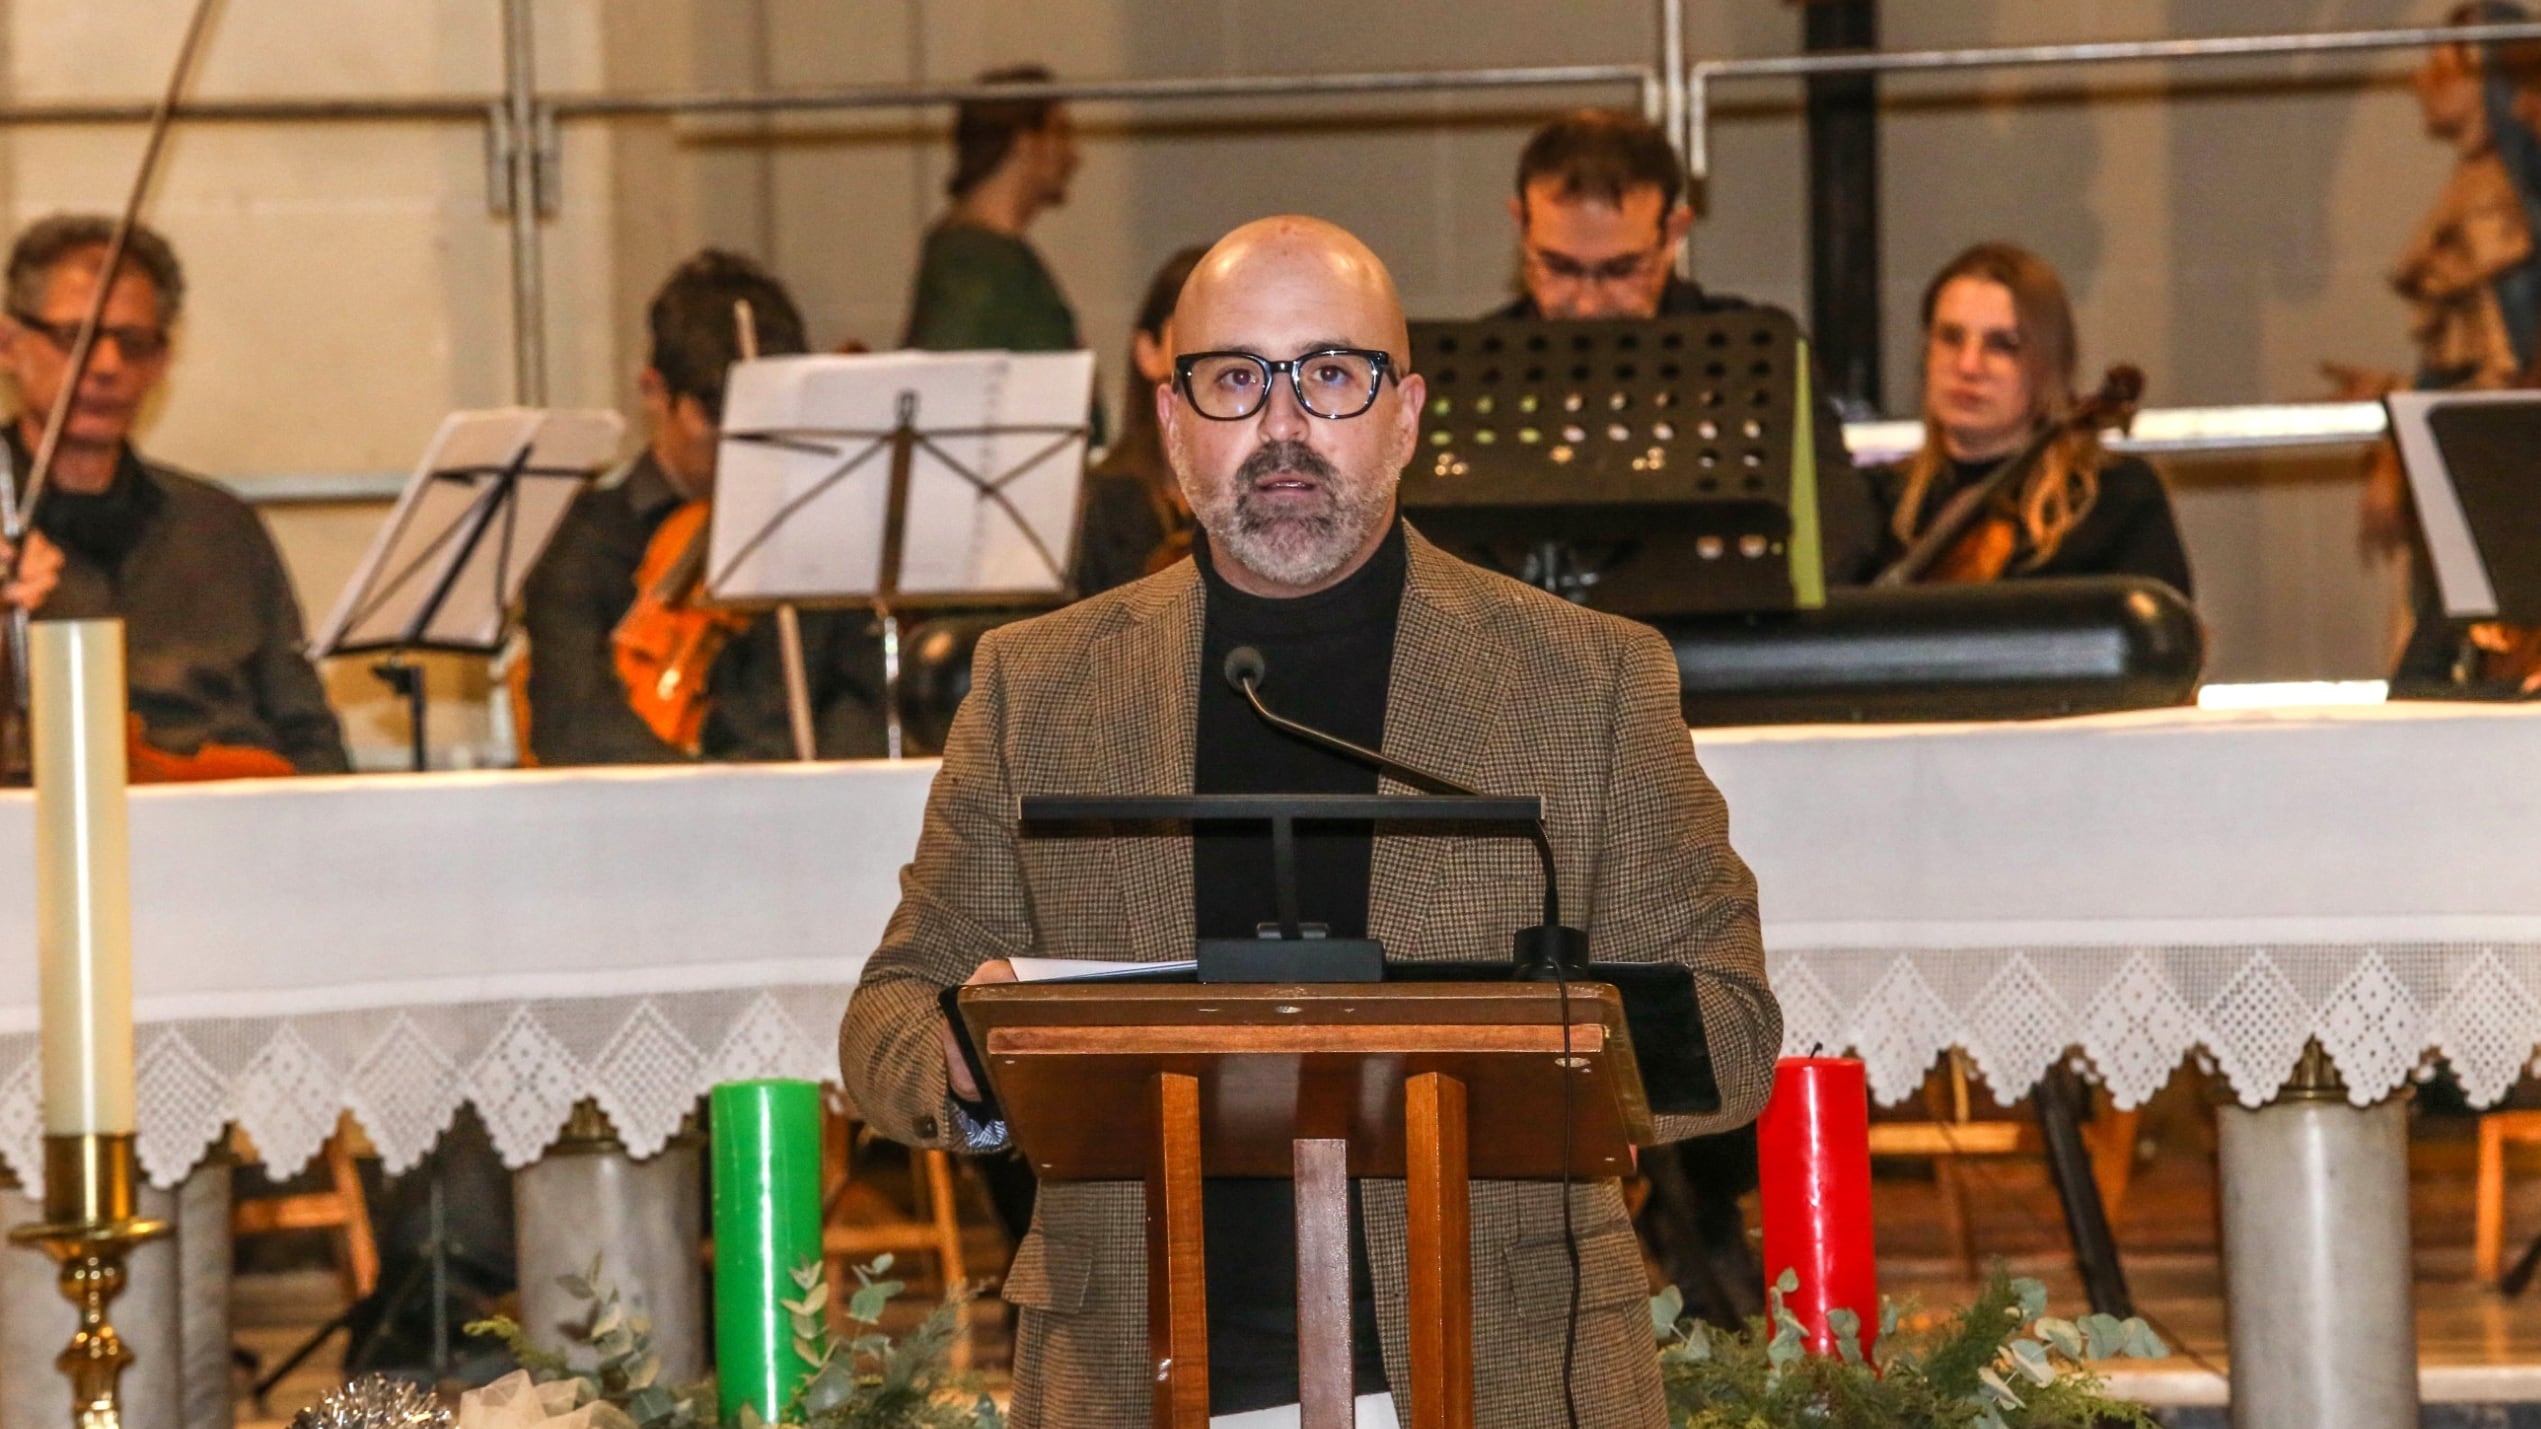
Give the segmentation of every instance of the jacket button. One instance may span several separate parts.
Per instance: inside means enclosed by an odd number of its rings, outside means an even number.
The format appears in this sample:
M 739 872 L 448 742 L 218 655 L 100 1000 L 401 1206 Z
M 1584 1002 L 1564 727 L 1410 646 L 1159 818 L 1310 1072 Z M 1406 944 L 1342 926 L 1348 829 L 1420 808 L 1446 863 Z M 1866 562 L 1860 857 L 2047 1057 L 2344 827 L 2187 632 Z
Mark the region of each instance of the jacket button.
M 920 1139 L 933 1140 L 939 1135 L 939 1124 L 937 1118 L 930 1115 L 921 1115 L 915 1121 L 914 1128 Z

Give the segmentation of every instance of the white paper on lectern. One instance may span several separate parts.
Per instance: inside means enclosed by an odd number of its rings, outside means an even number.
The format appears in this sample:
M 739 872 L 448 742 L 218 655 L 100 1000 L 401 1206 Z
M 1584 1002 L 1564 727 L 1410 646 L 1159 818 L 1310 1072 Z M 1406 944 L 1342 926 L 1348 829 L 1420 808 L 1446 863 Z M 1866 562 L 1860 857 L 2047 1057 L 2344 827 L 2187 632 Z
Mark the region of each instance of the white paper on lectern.
M 1092 399 L 1093 354 L 1081 353 L 903 353 L 771 357 L 736 365 L 729 378 L 708 561 L 707 593 L 715 600 L 748 603 L 871 598 L 879 586 L 890 471 L 887 441 L 903 394 L 915 398 L 913 425 L 963 468 L 1000 486 L 1012 515 L 922 445 L 913 457 L 899 591 L 914 596 L 988 592 L 1061 594 L 1071 565 L 1085 438 L 1062 440 L 1059 430 L 1083 425 Z M 1039 429 L 952 437 L 941 433 L 990 427 Z M 788 434 L 784 445 L 759 438 L 770 433 Z
M 2391 393 L 2384 399 L 2390 415 L 2390 425 L 2410 487 L 2444 611 L 2454 618 L 2494 617 L 2499 609 L 2494 587 L 2432 428 L 2429 417 L 2439 406 L 2536 401 L 2531 391 L 2445 392 L 2412 391 Z
M 502 639 L 505 614 L 573 499 L 593 474 L 612 462 L 623 438 L 624 421 L 614 410 L 506 408 L 452 413 L 444 420 L 389 517 L 309 649 L 315 658 L 350 649 L 414 646 L 493 648 Z M 527 445 L 529 471 L 514 486 L 515 511 L 507 523 L 498 518 L 472 552 L 447 537 L 500 480 L 491 472 L 509 467 Z M 447 580 L 449 590 L 422 629 L 413 628 L 420 603 Z

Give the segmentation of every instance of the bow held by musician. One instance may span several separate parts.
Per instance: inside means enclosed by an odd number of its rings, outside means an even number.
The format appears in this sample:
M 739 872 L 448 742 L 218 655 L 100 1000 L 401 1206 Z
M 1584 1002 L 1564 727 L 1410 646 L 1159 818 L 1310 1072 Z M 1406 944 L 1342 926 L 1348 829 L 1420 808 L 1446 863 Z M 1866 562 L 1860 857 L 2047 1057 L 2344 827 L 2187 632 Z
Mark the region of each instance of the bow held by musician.
M 139 455 L 131 434 L 168 374 L 186 287 L 180 262 L 165 237 L 136 224 L 108 289 L 95 344 L 69 404 L 50 473 L 37 501 L 16 595 L 47 619 L 118 618 L 125 622 L 130 703 L 138 727 L 133 778 L 343 772 L 348 766 L 338 721 L 304 652 L 303 616 L 289 575 L 257 513 L 220 487 Z M 45 218 L 18 235 L 6 269 L 6 316 L 0 316 L 0 366 L 16 388 L 17 412 L 5 435 L 14 479 L 23 491 L 50 412 L 71 375 L 71 351 L 98 289 L 116 225 L 106 217 L 68 214 Z
M 806 325 L 786 288 L 747 257 L 709 248 L 680 264 L 646 311 L 650 357 L 637 382 L 648 423 L 647 448 L 622 470 L 577 498 L 524 591 L 527 744 L 537 763 L 550 766 L 789 758 L 791 747 L 778 622 L 709 607 L 701 590 L 706 519 L 714 489 L 727 372 L 745 353 L 739 310 L 746 310 L 760 355 L 807 352 Z M 805 611 L 801 622 L 817 752 L 831 758 L 879 756 L 884 750 L 881 647 L 862 611 Z
M 2148 463 L 2103 450 L 2095 421 L 2075 422 L 2076 329 L 2063 283 L 2044 259 L 2007 243 L 1981 243 L 1956 256 L 1927 286 L 1920 309 L 1924 332 L 1923 447 L 1904 463 L 1872 474 L 1885 525 L 1881 565 L 1891 571 L 1938 527 L 1963 523 L 1976 534 L 1960 544 L 1961 561 L 1942 559 L 1924 579 L 1982 580 L 2062 575 L 2133 575 L 2165 582 L 2185 596 L 2193 593 L 2189 565 L 2167 491 Z

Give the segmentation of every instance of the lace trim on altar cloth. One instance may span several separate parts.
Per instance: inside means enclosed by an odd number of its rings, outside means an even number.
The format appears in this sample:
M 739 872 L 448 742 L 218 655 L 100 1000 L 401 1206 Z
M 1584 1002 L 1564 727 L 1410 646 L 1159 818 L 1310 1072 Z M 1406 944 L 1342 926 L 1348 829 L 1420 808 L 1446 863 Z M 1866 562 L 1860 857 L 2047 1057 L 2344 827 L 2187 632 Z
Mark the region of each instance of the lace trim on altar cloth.
M 2541 1033 L 2541 944 L 2386 944 L 2374 946 L 2207 946 L 1885 951 L 1817 950 L 1768 954 L 1769 975 L 1784 1012 L 1784 1052 L 1849 1049 L 1864 1060 L 1874 1099 L 1891 1106 L 1915 1092 L 1937 1056 L 1952 1045 L 1964 1049 L 1999 1100 L 2019 1099 L 2060 1058 L 2077 1051 L 2122 1109 L 2141 1105 L 2166 1083 L 2185 1058 L 2197 1053 L 2245 1106 L 2260 1106 L 2276 1095 L 2311 1038 L 2320 1039 L 2359 1107 L 2380 1101 L 2438 1055 L 2447 1060 L 2473 1105 L 2494 1104 L 2532 1067 Z
M 286 1176 L 309 1163 L 346 1110 L 361 1123 L 391 1174 L 411 1166 L 427 1153 L 463 1103 L 474 1104 L 507 1166 L 527 1166 L 555 1139 L 576 1102 L 595 1099 L 633 1155 L 657 1153 L 708 1089 L 721 1082 L 775 1077 L 836 1081 L 836 1033 L 852 986 L 841 984 L 622 997 L 463 1004 L 358 1012 L 144 1024 L 136 1029 L 138 1153 L 147 1178 L 165 1188 L 182 1180 L 228 1123 L 238 1124 L 273 1173 Z M 0 1038 L 0 1153 L 13 1169 L 41 1166 L 38 1039 L 23 1034 Z
M 2058 1059 L 2078 1053 L 2123 1108 L 2147 1101 L 2191 1054 L 2202 1056 L 2245 1106 L 2265 1103 L 2281 1085 L 2310 1037 L 2322 1041 L 2359 1106 L 2388 1096 L 2436 1054 L 2448 1060 L 2475 1105 L 2503 1098 L 2541 1043 L 2541 944 L 2388 944 L 2372 946 L 2237 946 L 1784 951 L 1767 955 L 1771 983 L 1783 1006 L 1785 1052 L 1850 1049 L 1865 1060 L 1874 1097 L 1891 1105 L 1911 1095 L 1944 1049 L 1962 1047 L 1997 1098 L 2016 1100 Z M 290 1174 L 315 1156 L 345 1110 L 358 1118 L 392 1174 L 419 1161 L 465 1102 L 475 1105 L 506 1165 L 528 1165 L 554 1140 L 577 1101 L 594 1098 L 635 1156 L 656 1153 L 715 1083 L 769 1077 L 835 1080 L 835 1036 L 851 987 L 849 983 L 144 1024 L 136 1030 L 140 1161 L 155 1185 L 174 1186 L 230 1122 L 239 1125 L 275 1174 Z M 41 1165 L 37 1038 L 0 1036 L 0 1153 L 14 1169 Z

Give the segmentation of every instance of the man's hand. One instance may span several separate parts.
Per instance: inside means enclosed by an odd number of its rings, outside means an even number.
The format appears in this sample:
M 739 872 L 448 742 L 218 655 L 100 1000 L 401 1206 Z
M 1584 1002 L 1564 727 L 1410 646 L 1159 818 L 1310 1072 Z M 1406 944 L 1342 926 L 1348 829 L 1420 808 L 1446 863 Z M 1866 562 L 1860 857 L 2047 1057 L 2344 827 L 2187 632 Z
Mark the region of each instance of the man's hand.
M 0 589 L 0 604 L 24 608 L 30 612 L 40 609 L 57 585 L 64 563 L 61 551 L 38 531 L 27 534 L 25 555 L 18 565 L 15 579 Z M 0 542 L 0 562 L 12 554 L 6 542 Z
M 975 1103 L 981 1099 L 981 1092 L 974 1079 L 948 1021 L 940 1030 L 947 1062 L 949 1084 L 956 1098 Z M 992 983 L 1011 983 L 1019 980 L 1010 962 L 1000 959 L 983 963 L 965 982 L 965 986 Z

